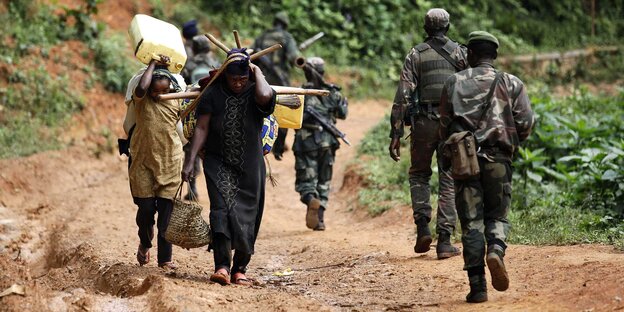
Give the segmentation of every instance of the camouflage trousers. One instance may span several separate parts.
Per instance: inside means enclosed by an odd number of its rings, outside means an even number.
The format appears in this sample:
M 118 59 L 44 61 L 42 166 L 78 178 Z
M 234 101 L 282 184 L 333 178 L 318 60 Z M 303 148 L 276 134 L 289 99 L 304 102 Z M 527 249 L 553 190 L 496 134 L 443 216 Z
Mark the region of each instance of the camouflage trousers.
M 312 194 L 320 200 L 323 207 L 327 209 L 327 205 L 330 189 L 335 154 L 335 150 L 331 148 L 324 148 L 316 150 L 295 153 L 295 165 L 296 173 L 295 190 L 299 193 L 302 203 L 306 194 Z
M 455 208 L 454 189 L 453 180 L 448 173 L 442 170 L 441 165 L 441 151 L 439 151 L 440 142 L 439 135 L 439 121 L 434 119 L 430 119 L 425 116 L 415 116 L 412 122 L 410 140 L 411 165 L 409 171 L 409 181 L 414 221 L 424 218 L 429 222 L 432 217 L 432 208 L 430 202 L 430 179 L 432 175 L 431 163 L 434 152 L 436 152 L 439 176 L 439 190 L 436 233 L 444 231 L 453 234 L 458 216 Z
M 462 237 L 464 264 L 464 270 L 485 266 L 484 258 L 486 245 L 496 244 L 506 249 L 505 241 L 509 232 L 510 226 L 507 216 L 510 209 L 511 199 L 511 185 L 512 171 L 510 162 L 491 162 L 479 157 L 480 168 L 481 172 L 480 176 L 467 180 L 455 181 L 456 195 L 456 204 L 462 230 Z

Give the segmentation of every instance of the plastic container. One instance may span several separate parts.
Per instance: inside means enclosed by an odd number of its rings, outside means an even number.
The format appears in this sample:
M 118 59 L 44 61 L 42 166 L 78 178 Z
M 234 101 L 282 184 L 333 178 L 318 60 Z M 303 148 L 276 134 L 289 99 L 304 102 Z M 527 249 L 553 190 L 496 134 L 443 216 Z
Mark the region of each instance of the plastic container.
M 274 115 L 278 123 L 280 128 L 301 129 L 303 121 L 304 104 L 304 95 L 298 95 L 300 102 L 302 103 L 300 107 L 296 109 L 292 109 L 284 106 L 279 105 L 280 99 L 281 94 L 277 94 L 277 104 L 274 111 Z M 279 91 L 286 92 L 292 88 L 286 87 L 276 86 L 272 86 L 275 91 Z
M 173 73 L 179 73 L 183 68 L 187 58 L 186 52 L 180 31 L 177 27 L 171 24 L 144 14 L 136 14 L 133 19 L 128 32 L 132 41 L 135 55 L 142 63 L 147 64 L 158 55 L 165 55 L 170 58 L 169 71 Z

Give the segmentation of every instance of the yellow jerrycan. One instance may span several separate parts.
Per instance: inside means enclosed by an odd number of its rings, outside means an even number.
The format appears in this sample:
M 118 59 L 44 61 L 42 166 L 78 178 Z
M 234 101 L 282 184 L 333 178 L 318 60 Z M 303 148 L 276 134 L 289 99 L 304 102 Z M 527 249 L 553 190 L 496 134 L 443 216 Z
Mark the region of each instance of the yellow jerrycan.
M 180 30 L 174 25 L 147 15 L 141 14 L 136 14 L 132 20 L 128 31 L 134 48 L 134 53 L 138 60 L 145 64 L 149 64 L 150 60 L 159 56 L 157 55 L 164 55 L 170 57 L 170 62 L 168 68 L 171 73 L 179 73 L 184 67 L 187 57 Z
M 298 109 L 292 109 L 285 106 L 279 105 L 280 101 L 280 97 L 291 96 L 288 91 L 296 90 L 300 90 L 299 88 L 295 88 L 280 86 L 271 86 L 277 93 L 282 93 L 277 95 L 276 106 L 274 111 L 274 115 L 277 121 L 280 128 L 301 129 L 303 121 L 304 103 L 304 95 L 297 95 L 301 104 Z

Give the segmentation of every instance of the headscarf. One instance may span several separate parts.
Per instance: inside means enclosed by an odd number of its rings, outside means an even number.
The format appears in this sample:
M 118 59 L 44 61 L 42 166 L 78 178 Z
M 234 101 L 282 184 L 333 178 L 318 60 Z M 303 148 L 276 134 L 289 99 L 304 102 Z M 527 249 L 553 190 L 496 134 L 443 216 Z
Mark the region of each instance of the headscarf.
M 163 68 L 155 68 L 152 75 L 152 80 L 160 79 L 161 78 L 168 78 L 175 92 L 182 92 L 182 89 L 175 78 L 174 77 L 167 69 Z
M 249 67 L 250 57 L 245 48 L 235 48 L 228 51 L 227 56 L 226 63 L 228 63 L 226 70 L 227 73 L 233 75 L 239 75 L 243 76 L 249 74 Z

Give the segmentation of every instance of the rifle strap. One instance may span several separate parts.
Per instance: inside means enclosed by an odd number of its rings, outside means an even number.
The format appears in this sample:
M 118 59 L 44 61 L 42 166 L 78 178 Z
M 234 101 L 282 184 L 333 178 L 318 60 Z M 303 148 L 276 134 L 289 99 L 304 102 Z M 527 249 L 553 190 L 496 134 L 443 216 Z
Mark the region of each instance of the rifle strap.
M 458 72 L 464 70 L 459 64 L 457 60 L 453 59 L 450 54 L 454 50 L 460 45 L 450 40 L 448 40 L 446 44 L 442 45 L 438 40 L 432 40 L 425 42 L 441 56 L 449 62 Z
M 491 105 L 492 99 L 493 94 L 503 74 L 503 72 L 497 71 L 495 70 L 496 74 L 488 93 L 485 98 L 485 100 L 481 115 L 479 120 L 477 124 L 476 123 L 477 127 L 479 126 L 486 114 L 486 113 Z

